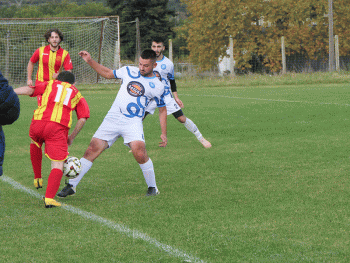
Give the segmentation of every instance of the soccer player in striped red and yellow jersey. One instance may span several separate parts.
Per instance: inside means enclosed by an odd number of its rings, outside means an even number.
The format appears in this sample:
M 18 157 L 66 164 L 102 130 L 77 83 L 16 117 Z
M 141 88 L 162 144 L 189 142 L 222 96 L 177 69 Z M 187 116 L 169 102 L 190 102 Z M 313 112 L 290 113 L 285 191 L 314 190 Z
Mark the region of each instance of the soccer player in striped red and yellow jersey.
M 51 81 L 45 83 L 45 82 L 35 86 L 34 92 L 30 97 L 35 97 L 42 94 L 42 103 L 34 112 L 33 120 L 49 121 L 56 122 L 70 128 L 72 121 L 72 110 L 76 109 L 78 104 L 82 100 L 85 104 L 85 100 L 75 86 L 67 82 L 64 82 L 51 80 Z M 79 111 L 78 110 L 77 114 L 81 113 Z M 84 106 L 82 109 L 85 110 Z M 79 110 L 82 108 L 77 108 Z
M 63 35 L 60 30 L 56 29 L 51 29 L 46 32 L 44 36 L 49 45 L 38 48 L 34 53 L 30 59 L 28 63 L 27 70 L 27 86 L 33 86 L 32 75 L 34 66 L 38 61 L 38 68 L 36 76 L 36 83 L 34 84 L 39 84 L 40 82 L 49 81 L 55 79 L 59 73 L 63 69 L 67 71 L 72 71 L 73 67 L 69 53 L 58 45 L 63 41 Z
M 42 102 L 34 112 L 29 134 L 32 141 L 30 148 L 31 158 L 34 174 L 34 184 L 36 188 L 42 188 L 41 164 L 42 164 L 41 155 L 35 155 L 36 151 L 31 150 L 35 147 L 41 151 L 42 144 L 45 143 L 45 154 L 51 161 L 51 171 L 49 177 L 44 201 L 47 208 L 59 206 L 62 205 L 53 199 L 59 188 L 63 173 L 63 165 L 64 161 L 68 156 L 68 146 L 71 145 L 74 139 L 83 127 L 86 121 L 90 116 L 88 104 L 81 94 L 74 85 L 75 79 L 74 74 L 68 71 L 63 71 L 58 75 L 57 80 L 53 80 L 33 86 L 26 86 L 18 88 L 14 90 L 18 95 L 28 95 L 33 97 L 42 95 Z M 72 122 L 72 111 L 76 111 L 78 120 L 72 133 L 68 135 Z
M 67 71 L 72 71 L 73 67 L 69 53 L 58 45 L 64 40 L 62 32 L 58 29 L 54 28 L 47 31 L 44 36 L 49 45 L 38 48 L 34 53 L 30 59 L 28 63 L 27 70 L 27 86 L 33 86 L 34 84 L 32 78 L 35 63 L 38 63 L 38 69 L 36 74 L 36 78 L 35 85 L 39 85 L 41 83 L 55 79 L 59 73 L 63 69 Z M 30 148 L 31 159 L 39 160 L 41 162 L 42 158 L 42 152 L 41 148 L 36 147 L 32 141 Z M 40 177 L 34 177 L 38 180 L 41 180 L 41 169 L 33 174 Z M 42 104 L 41 103 L 41 95 L 37 96 L 38 105 Z M 36 166 L 41 168 L 41 163 L 40 162 L 40 166 Z M 40 187 L 40 184 L 37 186 Z

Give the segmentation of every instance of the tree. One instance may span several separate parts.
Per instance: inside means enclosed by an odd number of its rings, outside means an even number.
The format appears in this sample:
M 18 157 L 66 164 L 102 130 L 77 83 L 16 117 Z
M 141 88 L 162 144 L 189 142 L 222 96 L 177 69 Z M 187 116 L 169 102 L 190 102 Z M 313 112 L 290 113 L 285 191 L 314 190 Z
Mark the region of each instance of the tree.
M 73 17 L 96 16 L 104 16 L 111 12 L 110 8 L 106 7 L 101 3 L 87 3 L 83 5 L 79 5 L 75 2 L 71 2 L 67 0 L 60 2 L 50 2 L 38 5 L 27 5 L 22 3 L 21 5 L 13 5 L 6 7 L 2 7 L 0 10 L 0 18 L 35 18 L 58 17 Z
M 136 53 L 136 29 L 134 21 L 139 18 L 140 23 L 141 49 L 150 48 L 152 38 L 156 36 L 162 36 L 166 39 L 174 37 L 174 33 L 172 29 L 174 23 L 169 20 L 174 15 L 173 11 L 168 10 L 167 6 L 168 2 L 167 0 L 151 0 L 147 1 L 141 0 L 132 0 L 128 1 L 120 0 L 107 0 L 107 5 L 114 10 L 108 14 L 113 15 L 117 15 L 120 17 L 121 47 L 122 53 L 127 55 L 126 59 L 133 60 Z
M 190 14 L 189 19 L 182 28 L 182 32 L 187 32 L 186 37 L 192 61 L 199 64 L 203 70 L 216 66 L 219 56 L 225 56 L 230 36 L 234 41 L 234 58 L 239 69 L 246 70 L 253 67 L 252 61 L 260 63 L 265 70 L 275 72 L 281 70 L 281 35 L 286 38 L 286 55 L 300 54 L 309 59 L 316 59 L 328 56 L 328 19 L 326 15 L 328 12 L 327 1 L 315 0 L 236 0 L 195 0 L 182 0 L 187 6 Z M 350 32 L 347 28 L 350 18 L 348 0 L 337 0 L 334 6 L 335 34 L 340 35 L 341 45 L 340 53 L 344 55 L 349 53 Z

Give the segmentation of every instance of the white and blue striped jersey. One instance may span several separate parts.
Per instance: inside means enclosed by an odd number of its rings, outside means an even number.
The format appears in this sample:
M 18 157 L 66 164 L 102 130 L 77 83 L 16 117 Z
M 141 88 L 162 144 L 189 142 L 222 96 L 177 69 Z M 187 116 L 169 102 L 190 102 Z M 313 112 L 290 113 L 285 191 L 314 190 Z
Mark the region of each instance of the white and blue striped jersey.
M 118 116 L 120 113 L 131 120 L 142 120 L 145 112 L 145 108 L 151 101 L 155 100 L 157 107 L 164 107 L 165 103 L 163 99 L 165 88 L 164 84 L 155 76 L 151 77 L 145 77 L 141 75 L 139 70 L 137 67 L 127 66 L 113 71 L 115 78 L 122 80 L 122 83 L 114 102 L 108 113 L 109 117 Z
M 158 61 L 157 60 L 157 65 L 154 70 L 158 77 L 160 76 L 161 78 L 161 80 L 166 80 L 169 84 L 169 80 L 174 80 L 174 66 L 173 62 L 169 59 L 167 57 L 163 56 L 162 60 Z

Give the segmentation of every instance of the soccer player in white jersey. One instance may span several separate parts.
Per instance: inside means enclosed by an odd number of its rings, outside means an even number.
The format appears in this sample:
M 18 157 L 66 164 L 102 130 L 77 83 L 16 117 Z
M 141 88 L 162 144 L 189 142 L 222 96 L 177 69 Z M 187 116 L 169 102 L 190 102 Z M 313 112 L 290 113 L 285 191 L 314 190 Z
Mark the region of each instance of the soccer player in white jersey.
M 88 52 L 84 51 L 79 52 L 79 55 L 99 74 L 103 77 L 109 79 L 117 78 L 122 80 L 122 84 L 114 102 L 104 119 L 102 123 L 94 135 L 88 147 L 80 161 L 82 165 L 82 170 L 77 178 L 71 179 L 67 182 L 65 187 L 56 195 L 60 197 L 65 197 L 76 193 L 76 187 L 84 175 L 88 172 L 96 158 L 106 149 L 110 147 L 119 137 L 123 137 L 125 145 L 130 147 L 136 160 L 139 164 L 144 176 L 148 188 L 147 195 L 150 196 L 159 194 L 155 178 L 155 174 L 152 160 L 148 157 L 145 146 L 142 121 L 147 104 L 151 101 L 155 100 L 159 111 L 159 115 L 161 130 L 161 139 L 160 146 L 164 148 L 167 144 L 167 125 L 166 121 L 167 117 L 165 104 L 163 100 L 163 96 L 165 89 L 164 85 L 156 76 L 153 72 L 156 65 L 156 54 L 153 50 L 149 49 L 143 51 L 139 60 L 139 68 L 130 66 L 124 67 L 117 70 L 112 70 L 100 64 L 93 60 Z
M 180 109 L 184 107 L 182 102 L 178 97 L 176 84 L 174 76 L 174 66 L 172 62 L 162 54 L 165 49 L 164 43 L 161 38 L 153 38 L 151 49 L 156 52 L 157 56 L 157 65 L 154 70 L 154 73 L 163 81 L 167 83 L 166 87 L 167 87 L 165 99 L 167 111 L 167 115 L 171 114 L 191 132 L 192 132 L 205 148 L 209 148 L 212 146 L 210 142 L 204 138 L 194 122 L 190 119 L 184 115 L 183 111 Z M 149 113 L 153 114 L 157 106 L 154 102 L 148 105 L 146 109 L 145 118 Z M 169 87 L 169 83 L 170 85 L 170 90 Z

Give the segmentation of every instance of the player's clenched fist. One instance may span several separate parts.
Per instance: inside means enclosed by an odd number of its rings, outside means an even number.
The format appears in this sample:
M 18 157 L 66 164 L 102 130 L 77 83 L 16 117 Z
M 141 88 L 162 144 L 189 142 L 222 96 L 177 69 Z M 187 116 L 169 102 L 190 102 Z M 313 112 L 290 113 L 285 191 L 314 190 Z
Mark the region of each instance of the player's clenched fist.
M 86 51 L 81 51 L 77 54 L 80 54 L 78 55 L 82 57 L 82 59 L 84 59 L 87 63 L 90 59 L 91 61 L 91 55 Z

